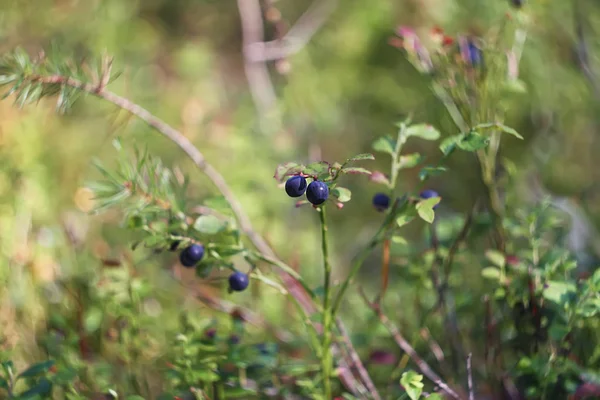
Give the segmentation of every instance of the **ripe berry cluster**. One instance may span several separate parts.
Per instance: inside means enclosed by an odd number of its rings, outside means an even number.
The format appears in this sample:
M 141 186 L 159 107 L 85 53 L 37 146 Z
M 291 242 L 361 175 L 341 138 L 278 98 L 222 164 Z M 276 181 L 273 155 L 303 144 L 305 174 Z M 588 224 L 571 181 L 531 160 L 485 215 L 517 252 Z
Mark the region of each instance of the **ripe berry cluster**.
M 328 199 L 329 193 L 329 188 L 325 182 L 314 180 L 308 185 L 305 177 L 296 174 L 288 179 L 285 184 L 285 191 L 289 196 L 294 198 L 299 197 L 306 193 L 307 200 L 314 205 L 319 205 L 324 203 Z
M 187 268 L 193 268 L 201 261 L 204 256 L 205 250 L 203 245 L 199 244 L 192 244 L 183 250 L 180 254 L 180 261 L 183 266 Z M 237 271 L 230 275 L 228 280 L 230 291 L 244 291 L 249 285 L 249 278 L 247 274 Z

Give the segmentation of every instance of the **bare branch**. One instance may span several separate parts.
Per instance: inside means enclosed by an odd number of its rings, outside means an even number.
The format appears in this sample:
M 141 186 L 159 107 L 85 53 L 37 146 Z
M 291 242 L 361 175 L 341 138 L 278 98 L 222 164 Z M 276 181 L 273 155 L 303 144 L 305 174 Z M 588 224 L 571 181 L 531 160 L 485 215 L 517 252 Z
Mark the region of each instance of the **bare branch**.
M 327 20 L 336 8 L 337 4 L 337 0 L 316 0 L 302 16 L 296 22 L 283 38 L 267 42 L 258 41 L 249 44 L 246 50 L 246 55 L 250 61 L 255 62 L 282 59 L 298 52 L 306 45 Z
M 588 44 L 584 29 L 583 12 L 581 9 L 581 5 L 579 0 L 574 0 L 574 7 L 575 27 L 577 38 L 576 51 L 579 61 L 580 68 L 590 83 L 592 87 L 596 100 L 600 102 L 600 84 L 596 75 L 592 69 L 590 64 L 590 60 Z
M 263 121 L 273 112 L 277 112 L 276 108 L 277 97 L 265 62 L 252 60 L 248 55 L 249 53 L 248 49 L 255 43 L 261 43 L 264 39 L 264 33 L 262 13 L 259 0 L 237 0 L 242 27 L 243 42 L 244 64 L 246 75 L 252 96 L 255 104 Z
M 468 380 L 469 400 L 475 400 L 473 386 L 472 365 L 472 353 L 469 353 L 467 360 L 467 366 Z
M 456 400 L 460 400 L 462 398 L 458 394 L 435 373 L 426 361 L 422 359 L 414 349 L 402 335 L 398 329 L 383 312 L 380 305 L 369 300 L 361 289 L 360 293 L 368 307 L 372 309 L 380 321 L 388 330 L 397 344 L 411 359 L 417 366 L 422 373 L 436 385 L 451 397 Z
M 353 351 L 349 351 L 349 354 L 352 361 L 352 365 L 356 368 L 361 379 L 365 385 L 369 392 L 371 396 L 374 400 L 381 400 L 381 397 L 378 392 L 375 386 L 358 355 Z M 337 322 L 337 326 L 341 334 L 342 340 L 348 349 L 352 349 L 352 343 L 350 342 L 349 335 L 345 327 L 338 318 Z

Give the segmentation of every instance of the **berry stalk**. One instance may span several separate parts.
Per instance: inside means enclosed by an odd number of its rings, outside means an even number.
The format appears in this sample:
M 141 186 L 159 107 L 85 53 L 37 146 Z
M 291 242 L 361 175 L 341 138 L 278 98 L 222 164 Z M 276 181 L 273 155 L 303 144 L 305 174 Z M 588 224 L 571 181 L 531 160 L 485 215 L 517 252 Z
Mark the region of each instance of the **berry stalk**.
M 319 211 L 322 239 L 322 249 L 324 268 L 324 287 L 323 310 L 323 324 L 322 349 L 321 362 L 323 378 L 323 386 L 325 399 L 332 399 L 331 379 L 330 381 L 332 367 L 331 336 L 333 311 L 331 307 L 331 265 L 329 261 L 329 255 L 327 231 L 328 231 L 326 220 L 326 207 L 320 207 Z

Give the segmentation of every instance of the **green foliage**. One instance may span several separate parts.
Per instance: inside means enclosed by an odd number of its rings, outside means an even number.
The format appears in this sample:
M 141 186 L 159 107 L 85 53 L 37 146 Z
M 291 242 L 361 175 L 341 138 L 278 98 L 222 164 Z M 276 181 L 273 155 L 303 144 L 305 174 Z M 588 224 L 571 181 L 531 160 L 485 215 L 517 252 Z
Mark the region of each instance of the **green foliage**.
M 30 57 L 28 53 L 21 48 L 17 48 L 12 52 L 4 54 L 0 62 L 0 87 L 8 88 L 2 98 L 14 95 L 16 106 L 21 107 L 36 102 L 45 97 L 57 97 L 56 110 L 63 113 L 69 110 L 82 92 L 77 86 L 89 84 L 95 85 L 99 88 L 108 84 L 119 75 L 111 73 L 112 60 L 107 58 L 96 60 L 89 56 L 73 59 L 71 55 L 63 53 L 57 46 L 53 46 L 45 53 L 40 53 L 37 58 Z
M 279 131 L 276 139 L 255 132 L 250 96 L 217 96 L 208 47 L 222 48 L 229 35 L 221 17 L 212 22 L 209 15 L 238 15 L 229 5 L 192 2 L 137 2 L 109 0 L 93 12 L 103 16 L 92 26 L 71 19 L 62 7 L 34 5 L 66 25 L 68 41 L 77 42 L 75 26 L 82 25 L 96 46 L 116 47 L 134 67 L 126 85 L 114 89 L 147 101 L 155 96 L 159 113 L 176 120 L 182 131 L 227 178 L 258 230 L 265 231 L 282 260 L 251 245 L 258 241 L 227 197 L 181 171 L 188 167 L 134 123 L 126 129 L 142 136 L 145 147 L 112 141 L 118 158 L 115 166 L 90 138 L 106 133 L 104 110 L 98 107 L 74 109 L 77 97 L 101 93 L 114 79 L 111 59 L 73 56 L 54 48 L 34 58 L 21 49 L 6 53 L 0 62 L 0 84 L 19 107 L 55 96 L 58 111 L 75 110 L 71 119 L 26 127 L 28 121 L 49 118 L 25 111 L 16 118 L 25 126 L 2 132 L 0 180 L 2 229 L 2 268 L 0 272 L 0 317 L 17 320 L 21 338 L 37 337 L 36 344 L 22 340 L 11 350 L 11 324 L 0 331 L 0 397 L 87 399 L 101 395 L 127 399 L 220 398 L 367 398 L 367 389 L 347 382 L 343 366 L 327 371 L 334 360 L 329 341 L 337 343 L 336 360 L 350 361 L 353 354 L 332 320 L 337 317 L 352 325 L 350 337 L 364 359 L 376 346 L 394 352 L 388 332 L 377 328 L 358 298 L 358 288 L 378 291 L 377 307 L 401 327 L 400 331 L 446 380 L 466 383 L 464 344 L 475 354 L 475 387 L 486 385 L 501 394 L 513 386 L 527 399 L 567 398 L 584 385 L 599 385 L 600 272 L 582 276 L 564 237 L 570 223 L 547 203 L 529 204 L 513 180 L 525 170 L 525 163 L 514 167 L 497 153 L 511 153 L 511 136 L 530 139 L 537 129 L 517 121 L 531 111 L 523 100 L 528 92 L 548 103 L 556 95 L 561 116 L 576 114 L 587 125 L 582 106 L 587 99 L 576 84 L 546 96 L 526 62 L 521 82 L 510 63 L 521 56 L 523 43 L 513 39 L 525 28 L 524 13 L 502 22 L 475 40 L 485 62 L 477 65 L 464 56 L 464 37 L 457 35 L 455 45 L 444 47 L 435 37 L 422 43 L 413 30 L 400 29 L 405 56 L 424 75 L 420 81 L 404 65 L 398 73 L 397 55 L 373 45 L 388 35 L 393 6 L 381 4 L 366 9 L 350 2 L 335 16 L 336 30 L 322 29 L 319 40 L 288 60 L 276 60 L 276 67 L 290 61 L 294 71 L 275 93 L 283 98 L 284 122 L 294 135 Z M 360 153 L 341 162 L 283 163 L 274 172 L 278 183 L 295 174 L 326 182 L 337 210 L 325 216 L 326 205 L 319 208 L 321 235 L 308 216 L 315 210 L 293 210 L 268 178 L 269 171 L 282 158 L 305 159 L 302 149 L 318 140 L 331 158 Z M 69 172 L 61 172 L 62 157 L 88 140 L 99 176 L 85 185 L 95 195 L 90 239 L 77 236 L 77 225 L 59 221 L 64 206 L 49 208 L 50 196 L 81 176 L 87 152 Z M 422 364 L 406 357 L 389 369 L 372 357 L 365 367 L 384 399 L 441 399 L 428 375 L 415 372 Z M 222 292 L 223 270 L 241 270 L 264 284 L 232 299 L 248 309 L 234 309 Z M 379 132 L 395 113 L 418 107 L 421 120 L 435 120 L 437 126 L 405 120 L 396 124 L 397 133 L 374 139 L 371 148 L 383 157 L 365 153 L 364 132 Z M 180 277 L 175 252 L 192 243 L 203 243 L 207 253 L 191 277 Z M 39 262 L 42 253 L 70 272 L 35 286 L 35 296 L 26 290 Z M 369 213 L 370 185 L 383 185 L 391 206 L 381 214 Z M 425 184 L 446 189 L 440 212 L 433 212 L 441 198 L 421 199 L 417 195 Z M 301 290 L 314 300 L 315 313 L 292 309 Z M 456 126 L 451 127 L 424 91 L 428 84 Z M 85 138 L 45 141 L 40 131 L 57 135 L 64 130 Z M 460 167 L 475 155 L 480 166 L 474 179 Z M 523 54 L 527 61 L 543 55 L 540 39 Z M 408 97 L 398 92 L 395 79 L 412 80 Z M 32 13 L 31 29 L 53 37 Z M 288 4 L 281 11 L 300 15 L 302 4 Z M 219 311 L 187 304 L 194 296 Z M 196 35 L 212 23 L 218 35 Z M 285 271 L 282 284 L 267 266 Z M 205 36 L 208 42 L 190 43 L 187 37 Z M 126 125 L 118 114 L 109 129 Z M 393 59 L 393 78 L 382 60 Z M 502 16 L 499 4 L 483 8 Z M 469 9 L 468 20 L 478 16 L 477 7 Z M 498 180 L 500 163 L 509 176 Z M 162 44 L 156 25 L 169 37 Z M 564 128 L 574 135 L 589 129 Z M 314 270 L 325 280 L 315 283 Z M 52 232 L 53 246 L 43 235 Z M 6 12 L 10 21 L 18 7 Z M 481 179 L 485 190 L 475 189 Z

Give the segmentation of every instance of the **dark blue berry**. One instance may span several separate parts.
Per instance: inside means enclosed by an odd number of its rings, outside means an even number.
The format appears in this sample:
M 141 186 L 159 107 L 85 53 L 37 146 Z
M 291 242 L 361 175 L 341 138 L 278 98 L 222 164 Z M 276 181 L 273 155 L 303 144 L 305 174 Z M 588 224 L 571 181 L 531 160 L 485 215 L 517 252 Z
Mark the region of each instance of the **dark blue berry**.
M 232 291 L 244 291 L 248 287 L 249 283 L 249 279 L 248 275 L 238 271 L 229 276 L 229 286 Z
M 292 176 L 286 181 L 285 188 L 286 193 L 291 197 L 298 197 L 302 196 L 305 192 L 307 188 L 307 183 L 305 178 L 301 176 Z
M 204 246 L 197 244 L 192 244 L 181 252 L 180 257 L 180 261 L 183 266 L 188 267 L 193 267 L 203 258 L 204 254 Z
M 482 53 L 481 51 L 475 44 L 472 40 L 469 40 L 467 44 L 469 57 L 469 60 L 472 66 L 479 66 L 482 62 Z
M 210 339 L 214 339 L 216 335 L 217 332 L 215 328 L 210 328 L 205 331 L 205 336 Z
M 436 197 L 440 197 L 438 193 L 436 191 L 429 189 L 425 190 L 420 193 L 420 198 L 425 199 L 433 198 Z M 432 208 L 435 209 L 438 207 L 439 203 Z
M 240 340 L 240 337 L 236 335 L 233 335 L 229 337 L 229 343 L 233 345 L 238 344 L 239 344 Z
M 319 181 L 312 181 L 308 186 L 306 192 L 306 196 L 308 201 L 314 205 L 319 205 L 325 202 L 329 195 L 329 189 L 327 185 L 323 182 Z
M 524 2 L 524 0 L 512 0 L 512 4 L 517 8 L 521 8 Z
M 378 210 L 376 211 L 385 211 L 388 207 L 389 209 L 390 201 L 390 197 L 387 195 L 383 193 L 378 193 L 373 197 L 372 202 L 373 206 Z

